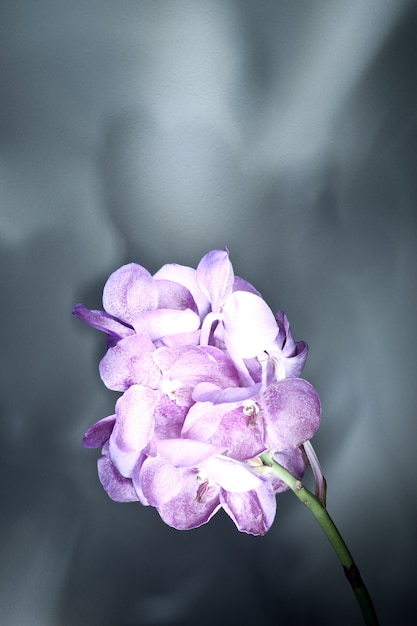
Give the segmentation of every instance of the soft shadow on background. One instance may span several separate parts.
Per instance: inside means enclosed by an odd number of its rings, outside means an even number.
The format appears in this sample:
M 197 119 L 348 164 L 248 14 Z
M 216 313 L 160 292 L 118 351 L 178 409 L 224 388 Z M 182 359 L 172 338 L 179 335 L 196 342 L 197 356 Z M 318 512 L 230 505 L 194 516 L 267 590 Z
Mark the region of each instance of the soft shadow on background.
M 304 375 L 319 391 L 324 409 L 321 429 L 313 440 L 328 480 L 328 507 L 359 564 L 384 624 L 411 624 L 415 593 L 416 501 L 413 484 L 416 432 L 416 290 L 417 8 L 412 0 L 215 1 L 3 0 L 0 23 L 0 266 L 1 274 L 0 623 L 6 626 L 207 626 L 214 623 L 349 626 L 362 623 L 359 611 L 336 557 L 311 516 L 290 493 L 279 496 L 276 522 L 263 539 L 240 534 L 222 512 L 207 525 L 183 534 L 166 526 L 149 506 L 113 504 L 100 487 L 96 471 L 97 451 L 85 451 L 80 444 L 86 427 L 112 411 L 117 394 L 107 391 L 98 378 L 98 361 L 105 349 L 105 338 L 70 315 L 79 300 L 92 309 L 101 307 L 101 291 L 107 276 L 124 262 L 137 261 L 153 272 L 169 261 L 195 266 L 206 251 L 228 245 L 236 273 L 253 282 L 274 310 L 285 309 L 296 337 L 310 343 L 310 355 Z

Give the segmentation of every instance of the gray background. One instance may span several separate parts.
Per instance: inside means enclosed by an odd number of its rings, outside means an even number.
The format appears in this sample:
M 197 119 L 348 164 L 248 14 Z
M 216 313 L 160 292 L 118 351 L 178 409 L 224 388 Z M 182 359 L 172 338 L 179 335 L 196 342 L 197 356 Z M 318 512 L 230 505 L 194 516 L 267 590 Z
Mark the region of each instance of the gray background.
M 75 302 L 100 309 L 102 288 L 108 274 L 125 262 L 136 261 L 154 272 L 167 261 L 195 265 L 207 250 L 228 245 L 236 273 L 255 283 L 273 309 L 284 308 L 297 338 L 309 342 L 310 353 L 305 375 L 319 390 L 324 410 L 322 425 L 314 440 L 329 485 L 328 506 L 357 561 L 377 605 L 382 624 L 411 624 L 415 593 L 416 503 L 414 471 L 416 431 L 416 284 L 417 12 L 414 0 L 267 0 L 219 1 L 3 0 L 0 5 L 0 267 L 1 271 L 0 622 L 6 626 L 90 626 L 264 624 L 349 626 L 362 623 L 359 611 L 335 555 L 307 510 L 289 493 L 279 497 L 275 525 L 263 539 L 240 534 L 222 512 L 203 528 L 182 533 L 165 526 L 153 508 L 112 503 L 100 487 L 95 470 L 98 453 L 81 448 L 82 434 L 91 423 L 112 412 L 117 395 L 104 389 L 96 368 L 105 348 L 104 336 L 70 316 Z

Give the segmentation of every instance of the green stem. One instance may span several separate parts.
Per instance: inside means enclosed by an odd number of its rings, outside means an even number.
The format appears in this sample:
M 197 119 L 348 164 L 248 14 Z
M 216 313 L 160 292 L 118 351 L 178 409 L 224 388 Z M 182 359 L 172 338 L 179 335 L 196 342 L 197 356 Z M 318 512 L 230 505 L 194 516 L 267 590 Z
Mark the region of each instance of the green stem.
M 378 626 L 379 622 L 369 593 L 362 579 L 358 568 L 354 562 L 352 557 L 342 537 L 321 501 L 303 485 L 301 481 L 294 476 L 286 469 L 275 461 L 271 452 L 262 454 L 261 459 L 264 464 L 270 467 L 273 472 L 293 491 L 300 501 L 304 503 L 314 516 L 329 540 L 343 566 L 344 571 L 347 578 L 359 603 L 365 622 L 369 626 Z

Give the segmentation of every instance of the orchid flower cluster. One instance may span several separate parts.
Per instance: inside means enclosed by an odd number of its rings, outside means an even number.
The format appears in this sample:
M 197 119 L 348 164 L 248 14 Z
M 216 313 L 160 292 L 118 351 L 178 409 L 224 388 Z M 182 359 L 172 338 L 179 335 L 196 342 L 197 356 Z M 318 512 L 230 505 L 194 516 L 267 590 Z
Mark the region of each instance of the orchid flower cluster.
M 79 318 L 107 335 L 107 351 L 99 365 L 100 378 L 109 389 L 123 393 L 116 401 L 114 414 L 100 420 L 86 431 L 83 443 L 86 448 L 103 448 L 98 463 L 99 478 L 109 497 L 118 502 L 136 501 L 156 507 L 162 519 L 177 530 L 192 529 L 209 521 L 221 507 L 241 531 L 255 535 L 266 534 L 276 514 L 276 495 L 289 488 L 263 461 L 266 453 L 300 480 L 310 463 L 320 485 L 320 470 L 310 441 L 319 427 L 321 412 L 319 397 L 310 383 L 300 377 L 309 349 L 304 341 L 294 342 L 287 316 L 280 310 L 275 316 L 260 294 L 251 284 L 234 274 L 228 250 L 211 250 L 201 260 L 196 269 L 176 264 L 166 264 L 152 276 L 143 266 L 133 263 L 122 266 L 109 277 L 103 291 L 103 311 L 90 310 L 79 303 L 72 312 Z

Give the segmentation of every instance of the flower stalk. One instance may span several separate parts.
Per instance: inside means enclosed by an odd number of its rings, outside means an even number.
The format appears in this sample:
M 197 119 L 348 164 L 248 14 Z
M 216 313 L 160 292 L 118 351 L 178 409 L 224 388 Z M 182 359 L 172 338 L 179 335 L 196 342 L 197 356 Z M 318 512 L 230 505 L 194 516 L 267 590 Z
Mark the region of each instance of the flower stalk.
M 360 573 L 346 544 L 324 505 L 317 496 L 316 496 L 305 487 L 303 483 L 282 466 L 274 460 L 272 452 L 267 452 L 261 455 L 261 459 L 264 465 L 269 467 L 273 473 L 291 489 L 297 497 L 311 512 L 327 537 L 338 557 L 343 567 L 346 576 L 350 584 L 360 606 L 366 626 L 378 626 L 379 623 L 371 597 L 363 581 Z

